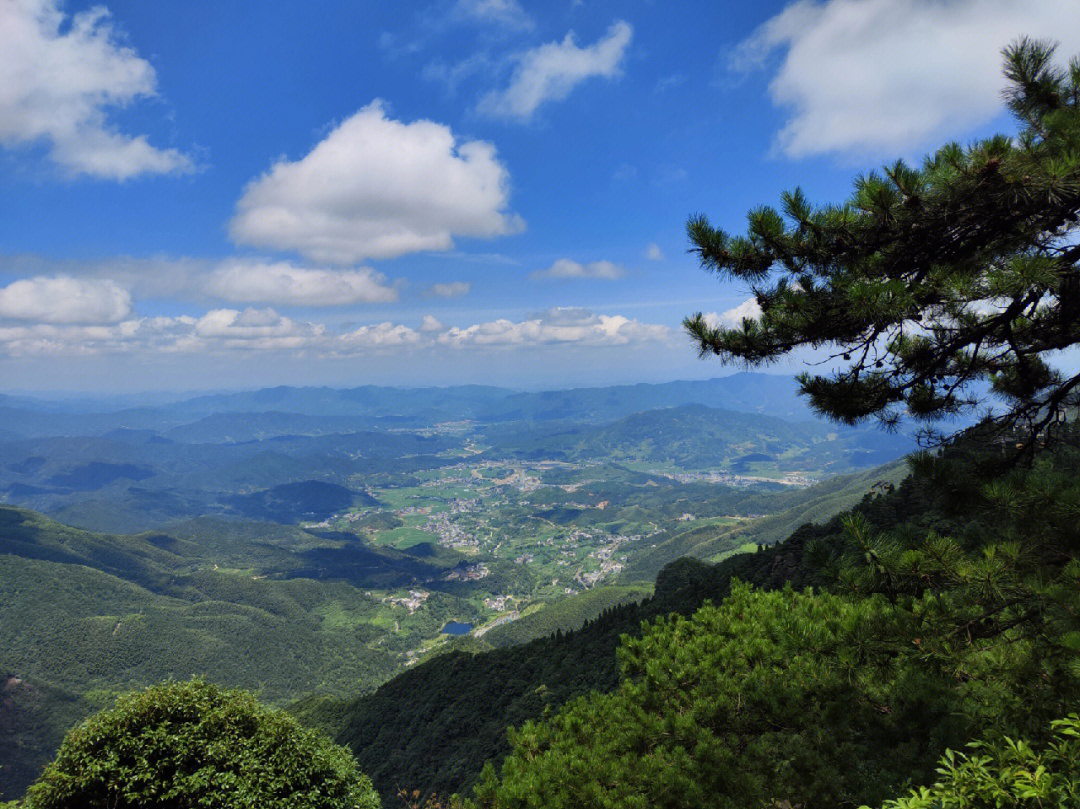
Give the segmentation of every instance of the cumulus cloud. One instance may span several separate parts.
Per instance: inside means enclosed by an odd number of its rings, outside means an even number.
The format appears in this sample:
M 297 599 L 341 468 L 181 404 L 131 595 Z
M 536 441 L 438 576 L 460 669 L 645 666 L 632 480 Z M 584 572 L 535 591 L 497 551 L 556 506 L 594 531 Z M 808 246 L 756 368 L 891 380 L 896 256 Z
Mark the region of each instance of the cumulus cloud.
M 778 150 L 791 157 L 837 152 L 868 154 L 910 149 L 944 137 L 956 137 L 994 118 L 1002 109 L 1001 48 L 1022 34 L 1060 40 L 1064 56 L 1080 52 L 1080 3 L 1051 0 L 952 0 L 943 3 L 920 0 L 799 0 L 763 24 L 732 53 L 731 66 L 739 72 L 766 65 L 770 55 L 779 50 L 783 55 L 768 88 L 774 104 L 790 110 L 790 116 L 776 137 Z
M 130 292 L 133 299 L 177 297 L 185 297 L 204 286 L 205 278 L 214 265 L 214 261 L 200 258 L 158 256 L 146 257 L 116 256 L 105 259 L 60 259 L 32 254 L 0 255 L 0 277 L 69 276 L 77 278 L 112 281 Z
M 57 0 L 5 0 L 0 3 L 0 40 L 4 45 L 0 66 L 0 144 L 10 148 L 41 142 L 49 144 L 49 158 L 72 175 L 85 175 L 122 181 L 138 175 L 189 172 L 195 168 L 192 159 L 175 149 L 160 149 L 150 145 L 145 136 L 121 133 L 109 121 L 107 111 L 156 95 L 156 75 L 151 65 L 128 46 L 109 20 L 109 12 L 101 5 L 66 18 Z
M 198 302 L 217 301 L 239 303 L 327 307 L 371 303 L 395 302 L 399 296 L 398 283 L 389 283 L 385 276 L 368 267 L 349 269 L 302 267 L 289 262 L 254 258 L 236 258 L 218 259 L 162 256 L 144 257 L 120 256 L 104 260 L 59 260 L 32 255 L 0 256 L 0 276 L 70 276 L 100 283 L 113 283 L 128 291 L 134 299 L 179 299 Z
M 356 355 L 368 350 L 410 347 L 418 344 L 423 339 L 418 332 L 406 326 L 389 322 L 365 326 L 335 337 L 326 344 L 325 349 L 328 354 L 342 356 Z
M 427 291 L 427 296 L 451 298 L 463 296 L 471 290 L 471 285 L 467 282 L 456 281 L 458 282 L 439 283 L 433 284 Z
M 426 333 L 439 332 L 445 330 L 445 325 L 435 317 L 429 314 L 423 316 L 422 322 L 419 330 Z
M 137 351 L 174 351 L 176 343 L 190 333 L 196 321 L 190 317 L 157 317 L 132 319 L 113 324 L 91 325 L 63 325 L 44 323 L 21 325 L 0 325 L 0 353 L 11 356 L 54 355 L 78 356 L 108 353 L 127 353 Z
M 663 251 L 655 242 L 648 245 L 645 251 L 646 258 L 653 261 L 662 261 L 665 257 Z
M 298 161 L 281 160 L 245 188 L 229 228 L 234 241 L 274 249 L 297 251 L 317 261 L 345 264 L 365 259 L 394 257 L 417 251 L 451 249 L 455 236 L 490 238 L 523 230 L 522 219 L 508 210 L 509 175 L 492 144 L 481 141 L 458 142 L 449 127 L 426 120 L 404 123 L 387 117 L 381 101 L 376 100 L 339 125 L 307 155 Z
M 34 321 L 53 324 L 108 324 L 122 320 L 131 311 L 131 297 L 128 291 L 111 280 L 83 279 L 61 276 L 57 277 L 39 277 L 17 280 L 0 289 L 0 318 Z
M 324 325 L 282 315 L 272 308 L 214 308 L 199 316 L 132 317 L 126 292 L 110 282 L 64 278 L 18 281 L 0 290 L 0 355 L 18 356 L 39 355 L 74 356 L 110 354 L 153 354 L 245 352 L 281 352 L 321 358 L 358 356 L 375 351 L 406 349 L 424 342 L 433 344 L 431 333 L 445 328 L 433 318 L 425 318 L 421 331 L 387 321 L 338 332 Z M 108 296 L 120 290 L 116 300 Z M 71 291 L 83 289 L 83 293 L 73 295 Z M 18 305 L 9 311 L 12 300 Z
M 720 313 L 711 312 L 704 315 L 706 322 L 713 326 L 723 326 L 729 328 L 740 327 L 745 319 L 757 320 L 761 315 L 761 309 L 756 298 L 749 298 L 737 306 Z
M 260 309 L 250 308 L 240 310 L 223 308 L 209 311 L 195 322 L 191 340 L 213 340 L 227 347 L 240 348 L 302 348 L 314 338 L 320 337 L 326 331 L 324 326 L 297 321 L 281 315 L 271 308 Z
M 489 93 L 480 102 L 479 111 L 487 115 L 528 121 L 543 103 L 565 99 L 578 84 L 592 77 L 612 78 L 620 74 L 623 60 L 633 34 L 632 27 L 624 21 L 618 21 L 610 27 L 604 36 L 591 46 L 579 47 L 572 31 L 560 42 L 546 43 L 523 53 L 516 58 L 517 63 L 506 88 Z
M 465 328 L 453 327 L 439 335 L 438 343 L 455 348 L 523 346 L 533 346 L 557 344 L 573 344 L 589 346 L 621 346 L 668 340 L 670 329 L 662 325 L 647 324 L 618 315 L 599 315 L 580 308 L 554 308 L 523 321 L 502 319 L 476 324 Z
M 457 0 L 451 12 L 452 17 L 459 20 L 469 20 L 497 25 L 510 30 L 527 30 L 533 28 L 535 24 L 532 19 L 525 11 L 517 0 Z
M 212 310 L 196 321 L 190 334 L 177 341 L 175 350 L 188 350 L 243 349 L 265 351 L 291 350 L 323 356 L 353 356 L 374 349 L 413 345 L 421 339 L 419 333 L 405 326 L 386 322 L 364 326 L 344 333 L 332 333 L 325 325 L 295 320 L 270 309 L 248 308 L 244 310 L 226 309 Z
M 534 280 L 598 279 L 605 280 L 616 280 L 625 276 L 625 269 L 609 261 L 599 261 L 583 264 L 567 259 L 559 259 L 554 262 L 551 267 L 531 273 L 530 278 Z
M 296 267 L 286 262 L 272 263 L 240 259 L 223 262 L 208 277 L 206 287 L 208 293 L 222 299 L 236 302 L 307 306 L 331 306 L 370 303 L 392 302 L 398 299 L 397 289 L 387 285 L 384 276 L 368 268 L 349 270 L 310 269 Z
M 13 356 L 40 355 L 66 355 L 70 356 L 127 353 L 216 353 L 233 351 L 280 352 L 319 357 L 338 357 L 357 356 L 374 351 L 408 348 L 421 342 L 423 335 L 409 327 L 388 322 L 367 325 L 342 333 L 333 332 L 324 325 L 289 318 L 269 308 L 223 309 L 210 310 L 200 317 L 183 316 L 175 317 L 131 318 L 117 323 L 96 325 L 66 325 L 46 323 L 7 325 L 0 323 L 0 353 Z
M 619 315 L 604 315 L 577 308 L 555 308 L 520 321 L 503 319 L 449 328 L 432 315 L 425 315 L 419 329 L 387 321 L 339 331 L 324 325 L 285 316 L 272 308 L 214 308 L 199 316 L 130 317 L 113 323 L 20 323 L 0 319 L 0 355 L 13 356 L 45 355 L 64 356 L 127 354 L 134 356 L 161 354 L 221 354 L 236 352 L 300 356 L 316 359 L 354 357 L 378 353 L 443 350 L 527 349 L 544 346 L 635 347 L 670 343 L 672 329 L 663 325 L 645 323 Z

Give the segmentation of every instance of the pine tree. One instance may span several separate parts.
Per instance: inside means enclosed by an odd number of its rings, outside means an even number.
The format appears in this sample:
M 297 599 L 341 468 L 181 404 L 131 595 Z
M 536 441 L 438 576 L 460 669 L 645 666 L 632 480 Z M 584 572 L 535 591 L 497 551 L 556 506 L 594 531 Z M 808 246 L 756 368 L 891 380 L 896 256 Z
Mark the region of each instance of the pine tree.
M 688 235 L 703 267 L 725 278 L 748 282 L 761 310 L 760 317 L 744 319 L 738 327 L 717 326 L 699 312 L 683 322 L 702 354 L 756 368 L 802 347 L 828 348 L 841 369 L 826 375 L 807 373 L 800 377 L 801 388 L 817 411 L 849 425 L 873 416 L 892 426 L 905 413 L 926 423 L 979 406 L 987 381 L 1008 405 L 995 419 L 1006 427 L 1023 426 L 1027 437 L 1054 423 L 1080 390 L 1080 374 L 1064 374 L 1049 365 L 1047 354 L 1080 343 L 1080 58 L 1063 68 L 1054 65 L 1054 45 L 1025 38 L 1005 49 L 1006 103 L 1021 127 L 1016 139 L 1001 135 L 964 147 L 946 144 L 916 169 L 902 161 L 857 179 L 852 197 L 842 204 L 813 206 L 800 189 L 784 194 L 781 212 L 767 205 L 750 211 L 746 236 L 731 236 L 698 214 L 688 221 Z

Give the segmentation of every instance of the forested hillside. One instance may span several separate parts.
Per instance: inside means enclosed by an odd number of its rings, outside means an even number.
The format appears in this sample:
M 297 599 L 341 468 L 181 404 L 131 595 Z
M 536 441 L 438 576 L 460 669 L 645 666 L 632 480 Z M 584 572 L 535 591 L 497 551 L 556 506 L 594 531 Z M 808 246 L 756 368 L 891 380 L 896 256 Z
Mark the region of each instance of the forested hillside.
M 862 503 L 823 523 L 800 526 L 785 542 L 709 565 L 684 559 L 666 566 L 657 578 L 653 598 L 613 608 L 575 632 L 563 632 L 519 646 L 474 654 L 456 652 L 435 658 L 395 678 L 373 694 L 348 702 L 308 700 L 293 707 L 300 716 L 331 731 L 337 740 L 350 746 L 387 801 L 402 787 L 445 795 L 473 787 L 485 761 L 499 762 L 523 737 L 503 733 L 507 726 L 519 726 L 594 690 L 602 694 L 637 681 L 616 653 L 627 637 L 640 637 L 643 621 L 667 627 L 670 615 L 693 616 L 706 600 L 721 604 L 735 580 L 766 590 L 808 587 L 849 590 L 851 562 L 840 564 L 853 549 L 853 526 L 861 526 L 901 564 L 927 565 L 926 537 L 949 536 L 958 544 L 948 553 L 976 558 L 1019 524 L 1035 530 L 1027 508 L 1010 513 L 1007 524 L 993 504 L 994 459 L 1002 456 L 1000 447 L 971 438 L 936 459 L 926 456 L 913 460 L 912 473 L 896 486 L 864 483 Z M 1007 679 L 979 696 L 963 685 L 968 676 L 926 681 L 904 697 L 898 680 L 877 697 L 851 695 L 851 699 L 885 700 L 895 724 L 893 730 L 863 728 L 877 740 L 864 749 L 836 753 L 836 766 L 852 755 L 863 756 L 870 768 L 835 787 L 863 801 L 880 800 L 896 792 L 907 777 L 928 778 L 941 751 L 991 727 L 1040 737 L 1051 719 L 1066 711 L 1074 687 L 1064 669 L 1045 669 L 1049 687 L 1029 691 L 1026 668 L 1032 662 L 1033 647 L 1004 669 L 990 669 L 985 676 Z M 1054 487 L 1070 487 L 1080 467 L 1080 432 L 1075 431 L 1030 473 L 1018 473 L 1013 486 L 1052 486 L 1041 495 L 1062 503 L 1063 494 Z M 854 732 L 829 712 L 816 718 L 815 742 L 797 734 L 777 745 L 831 745 L 836 736 Z M 1017 642 L 1006 625 L 977 651 L 963 652 L 966 666 L 999 666 L 991 661 Z M 902 629 L 912 650 L 929 649 L 933 633 L 953 632 L 950 615 L 956 604 L 937 618 L 921 617 L 922 629 Z M 684 628 L 696 642 L 733 632 L 733 654 L 740 654 L 738 637 L 758 629 L 693 628 L 688 622 Z M 900 667 L 892 677 L 907 678 L 905 658 L 890 650 L 895 624 L 880 626 L 882 653 Z M 966 722 L 953 713 L 969 697 L 982 705 Z M 1058 638 L 1037 654 L 1069 656 Z M 1001 687 L 1030 695 L 1030 701 L 1002 698 Z M 898 704 L 911 699 L 911 722 L 896 713 Z M 808 753 L 806 767 L 826 762 L 821 751 Z M 790 594 L 769 609 L 789 610 Z M 739 598 L 756 605 L 758 597 L 743 589 Z M 1061 568 L 1043 555 L 1044 573 Z M 883 620 L 867 613 L 855 623 Z M 819 607 L 834 614 L 843 603 Z M 820 619 L 807 617 L 803 627 L 817 625 Z M 791 695 L 794 706 L 809 697 Z M 520 763 L 506 777 L 518 778 Z M 601 727 L 606 721 L 591 719 L 590 726 Z M 778 646 L 779 661 L 789 653 Z M 839 635 L 829 643 L 847 644 Z M 871 758 L 885 768 L 873 770 Z
M 1 676 L 0 784 L 6 794 L 18 793 L 53 753 L 65 729 L 92 709 L 106 704 L 119 693 L 165 679 L 204 675 L 219 683 L 259 690 L 263 699 L 279 703 L 314 690 L 344 693 L 358 687 L 372 688 L 400 669 L 403 655 L 422 637 L 436 637 L 446 621 L 473 619 L 476 607 L 451 593 L 433 592 L 418 609 L 389 611 L 383 597 L 361 588 L 394 588 L 442 575 L 457 563 L 457 556 L 440 552 L 424 559 L 367 543 L 358 537 L 328 538 L 285 526 L 195 521 L 167 534 L 109 536 L 73 529 L 26 511 L 0 507 L 0 594 L 5 614 L 0 620 Z M 342 552 L 343 571 L 332 581 L 316 581 L 318 552 Z
M 612 607 L 576 631 L 559 632 L 523 645 L 479 653 L 450 652 L 396 677 L 373 694 L 348 702 L 326 698 L 306 700 L 292 707 L 303 719 L 326 728 L 339 742 L 349 745 L 387 802 L 394 799 L 399 788 L 415 788 L 444 795 L 470 789 L 486 761 L 498 761 L 511 749 L 505 731 L 591 690 L 610 691 L 618 684 L 617 648 L 623 634 L 638 635 L 642 623 L 669 614 L 690 615 L 707 600 L 718 602 L 728 594 L 733 577 L 763 587 L 804 586 L 821 581 L 822 573 L 804 562 L 806 543 L 839 541 L 843 516 L 837 515 L 823 524 L 802 526 L 784 542 L 755 553 L 737 554 L 713 566 L 687 558 L 668 563 L 656 577 L 654 595 L 645 601 Z M 856 510 L 887 522 L 897 510 L 912 507 L 923 487 L 916 481 L 907 481 L 894 493 L 891 484 L 873 489 L 875 481 L 903 478 L 907 467 L 901 466 L 839 482 L 817 496 L 832 501 L 831 516 L 845 503 L 862 501 Z M 806 498 L 782 513 L 792 521 L 817 498 Z M 912 520 L 936 520 L 916 504 Z M 746 536 L 755 537 L 753 526 Z
M 0 0 L 0 809 L 1080 809 L 1080 0 L 693 0 L 689 3 L 484 0 L 139 3 L 132 0 Z
M 50 516 L 0 504 L 0 592 L 8 619 L 0 623 L 0 674 L 5 675 L 6 729 L 0 740 L 0 790 L 17 795 L 55 748 L 65 727 L 125 691 L 171 677 L 204 676 L 223 685 L 257 689 L 261 698 L 279 706 L 309 693 L 341 698 L 370 691 L 397 673 L 447 648 L 480 651 L 579 629 L 587 619 L 648 596 L 659 569 L 679 555 L 714 560 L 758 548 L 755 527 L 764 515 L 794 514 L 818 500 L 829 514 L 864 496 L 869 479 L 829 475 L 901 453 L 910 439 L 892 438 L 871 452 L 868 430 L 835 431 L 821 422 L 790 423 L 772 416 L 684 403 L 701 397 L 748 407 L 747 390 L 780 390 L 776 381 L 748 376 L 723 384 L 695 383 L 514 396 L 513 414 L 529 420 L 479 423 L 426 421 L 435 393 L 374 389 L 357 392 L 281 390 L 217 398 L 185 411 L 168 406 L 75 418 L 71 404 L 9 401 L 36 418 L 12 423 L 43 432 L 79 427 L 83 435 L 49 435 L 0 441 L 0 486 L 7 500 L 47 509 Z M 484 407 L 511 394 L 464 388 L 447 392 L 446 407 Z M 411 413 L 409 426 L 364 425 L 367 411 L 380 412 L 397 405 Z M 530 407 L 580 399 L 582 410 L 559 417 Z M 588 420 L 667 401 L 677 405 L 595 424 Z M 312 415 L 271 410 L 273 404 L 310 407 Z M 471 634 L 456 640 L 443 631 L 452 621 Z M 241 405 L 264 409 L 246 413 L 223 409 Z

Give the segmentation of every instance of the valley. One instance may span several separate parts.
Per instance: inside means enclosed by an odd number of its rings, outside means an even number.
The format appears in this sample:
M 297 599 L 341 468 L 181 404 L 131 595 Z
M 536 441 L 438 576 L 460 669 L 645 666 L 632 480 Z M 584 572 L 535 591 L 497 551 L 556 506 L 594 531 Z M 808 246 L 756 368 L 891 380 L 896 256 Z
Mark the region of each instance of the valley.
M 502 393 L 516 404 L 505 412 L 493 393 L 449 392 L 434 415 L 426 393 L 382 392 L 327 405 L 328 391 L 281 393 L 308 413 L 200 413 L 191 403 L 146 411 L 88 414 L 83 421 L 51 404 L 20 405 L 22 434 L 0 440 L 0 600 L 0 672 L 12 679 L 14 740 L 0 743 L 0 787 L 8 794 L 31 780 L 74 716 L 84 715 L 133 687 L 196 675 L 254 691 L 278 706 L 309 696 L 343 697 L 370 692 L 397 673 L 451 649 L 490 649 L 573 628 L 611 608 L 649 597 L 657 573 L 675 554 L 716 561 L 772 543 L 758 530 L 771 519 L 806 508 L 836 481 L 849 481 L 827 498 L 833 511 L 852 505 L 868 492 L 878 472 L 860 472 L 909 450 L 911 441 L 823 424 L 802 413 L 799 421 L 702 405 L 714 383 L 682 384 L 663 391 L 635 391 L 638 399 L 669 406 L 637 412 L 628 392 L 609 391 L 599 412 L 585 405 L 595 392 L 560 392 L 558 418 L 545 403 L 557 395 Z M 350 407 L 361 412 L 379 397 L 392 399 L 395 419 L 377 408 L 361 419 L 339 412 Z M 769 378 L 730 379 L 726 403 L 739 402 L 739 386 L 771 384 Z M 177 425 L 186 406 L 199 420 Z M 234 395 L 205 408 L 238 406 Z

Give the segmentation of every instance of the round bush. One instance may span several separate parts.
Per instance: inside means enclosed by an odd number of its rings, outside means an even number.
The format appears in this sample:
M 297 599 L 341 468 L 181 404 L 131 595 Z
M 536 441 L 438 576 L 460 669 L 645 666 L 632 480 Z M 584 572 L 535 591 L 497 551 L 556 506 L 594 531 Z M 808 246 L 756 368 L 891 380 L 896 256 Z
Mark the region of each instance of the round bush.
M 68 733 L 56 757 L 26 794 L 26 809 L 95 808 L 184 809 L 188 807 L 274 809 L 378 809 L 380 802 L 368 778 L 360 772 L 350 753 L 318 731 L 306 729 L 286 713 L 265 708 L 247 691 L 221 689 L 198 678 L 187 682 L 163 684 L 120 698 L 114 707 L 94 715 Z

